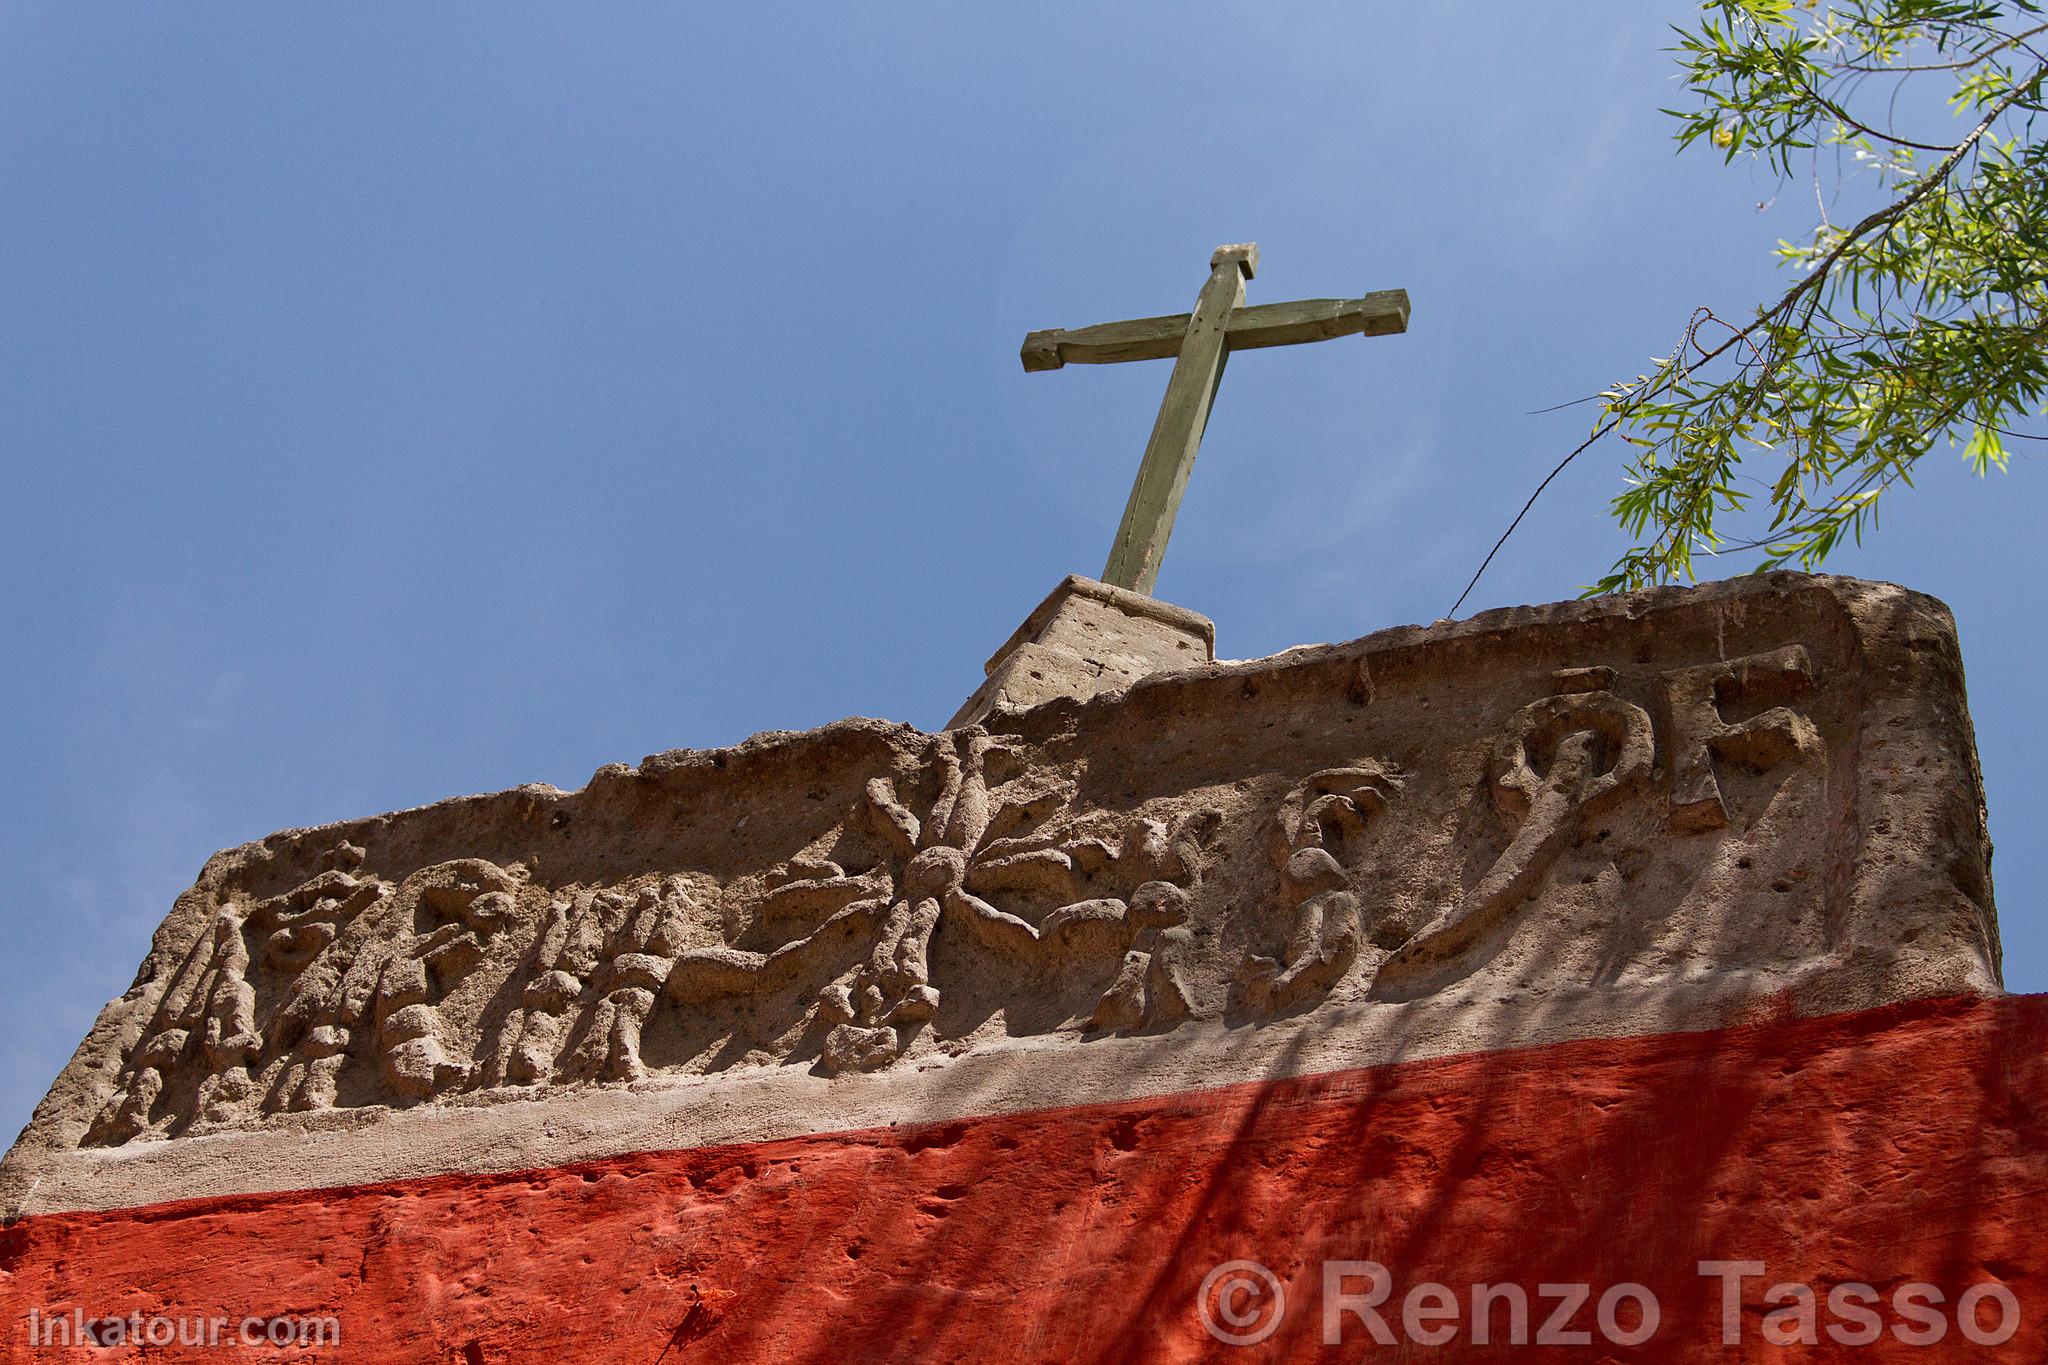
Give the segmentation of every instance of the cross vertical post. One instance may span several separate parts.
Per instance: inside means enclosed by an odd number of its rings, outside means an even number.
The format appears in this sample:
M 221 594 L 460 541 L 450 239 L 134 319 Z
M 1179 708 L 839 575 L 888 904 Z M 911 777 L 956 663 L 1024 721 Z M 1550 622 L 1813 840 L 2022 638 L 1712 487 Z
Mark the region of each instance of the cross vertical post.
M 1212 273 L 1202 289 L 1181 342 L 1178 356 L 1103 574 L 1103 582 L 1151 594 L 1227 360 L 1227 331 L 1230 317 L 1245 300 L 1245 282 L 1255 274 L 1258 256 L 1256 244 L 1220 246 L 1211 258 Z

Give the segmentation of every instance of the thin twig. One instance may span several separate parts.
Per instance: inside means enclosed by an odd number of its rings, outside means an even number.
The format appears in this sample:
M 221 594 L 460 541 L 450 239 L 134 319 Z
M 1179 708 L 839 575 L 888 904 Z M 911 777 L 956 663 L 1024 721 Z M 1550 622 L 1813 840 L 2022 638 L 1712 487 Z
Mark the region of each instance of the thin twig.
M 1820 301 L 1817 291 L 1839 261 L 1871 231 L 1888 227 L 1944 181 L 1967 154 L 2032 85 L 2048 75 L 2048 64 L 2042 65 L 2027 82 L 2019 83 L 1985 114 L 1981 121 L 1899 200 L 1866 216 L 1848 230 L 1805 276 L 1747 326 L 1710 351 L 1700 347 L 1695 337 L 1701 314 L 1696 309 L 1669 368 L 1557 463 L 1532 493 L 1481 562 L 1446 616 L 1455 616 L 1499 552 L 1549 485 L 1580 455 L 1621 424 L 1646 395 L 1658 391 L 1681 375 L 1698 369 L 1740 343 L 1748 342 L 1752 352 L 1761 355 L 1751 335 L 1804 301 L 1806 305 L 1805 323 L 1809 325 Z M 1688 345 L 1703 353 L 1688 365 L 1683 359 Z M 1667 526 L 1666 535 L 1678 529 Z
M 1536 488 L 1505 531 L 1501 534 L 1446 615 L 1453 618 L 1494 558 L 1550 483 L 1581 453 L 1614 429 L 1622 419 L 1618 415 L 1598 428 L 1583 442 L 1561 460 Z

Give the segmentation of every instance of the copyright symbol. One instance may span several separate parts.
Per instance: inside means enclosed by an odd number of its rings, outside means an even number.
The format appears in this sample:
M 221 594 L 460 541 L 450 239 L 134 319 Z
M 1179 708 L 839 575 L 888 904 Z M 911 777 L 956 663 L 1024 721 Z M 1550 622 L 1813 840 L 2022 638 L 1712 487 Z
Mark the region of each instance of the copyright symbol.
M 1279 1281 L 1264 1265 L 1248 1260 L 1233 1260 L 1215 1266 L 1203 1280 L 1197 1294 L 1197 1309 L 1206 1330 L 1216 1340 L 1234 1346 L 1249 1346 L 1262 1342 L 1277 1331 L 1285 1311 L 1285 1293 Z

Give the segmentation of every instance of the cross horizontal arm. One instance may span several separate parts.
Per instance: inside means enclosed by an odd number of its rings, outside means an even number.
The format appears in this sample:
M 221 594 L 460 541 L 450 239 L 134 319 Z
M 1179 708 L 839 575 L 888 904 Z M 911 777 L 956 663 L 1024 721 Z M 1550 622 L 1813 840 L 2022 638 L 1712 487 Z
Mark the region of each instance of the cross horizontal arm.
M 1229 315 L 1226 347 L 1232 351 L 1323 340 L 1354 334 L 1374 336 L 1405 332 L 1410 309 L 1405 289 L 1374 292 L 1358 299 L 1315 299 L 1241 307 Z M 1055 370 L 1068 363 L 1106 363 L 1168 358 L 1178 355 L 1192 315 L 1182 314 L 1101 324 L 1084 328 L 1034 331 L 1027 336 L 1020 353 L 1025 371 Z

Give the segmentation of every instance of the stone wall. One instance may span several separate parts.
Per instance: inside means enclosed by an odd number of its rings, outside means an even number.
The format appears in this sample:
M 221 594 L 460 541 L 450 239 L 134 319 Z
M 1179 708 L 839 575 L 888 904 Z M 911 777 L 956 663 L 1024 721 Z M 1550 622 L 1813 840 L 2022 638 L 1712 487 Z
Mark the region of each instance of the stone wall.
M 936 735 L 865 719 L 601 769 L 581 792 L 536 786 L 272 837 L 214 857 L 160 928 L 133 989 L 109 1006 L 0 1170 L 0 1205 L 9 1216 L 559 1163 L 608 1155 L 1091 1102 L 1569 1039 L 1724 1027 L 1768 1009 L 1808 1016 L 2000 988 L 1980 790 L 1952 621 L 1938 603 L 1886 584 L 1777 575 L 1484 616 L 1147 677 L 1120 693 L 988 712 L 981 724 Z

